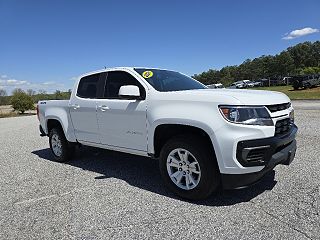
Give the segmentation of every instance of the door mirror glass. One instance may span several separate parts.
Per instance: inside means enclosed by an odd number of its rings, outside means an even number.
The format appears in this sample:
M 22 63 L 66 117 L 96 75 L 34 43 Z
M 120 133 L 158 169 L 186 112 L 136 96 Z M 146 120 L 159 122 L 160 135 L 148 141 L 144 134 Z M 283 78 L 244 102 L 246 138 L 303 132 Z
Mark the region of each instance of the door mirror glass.
M 121 86 L 119 90 L 119 94 L 118 94 L 120 98 L 125 99 L 139 99 L 140 97 L 140 91 L 138 86 L 132 85 L 123 85 L 125 86 Z

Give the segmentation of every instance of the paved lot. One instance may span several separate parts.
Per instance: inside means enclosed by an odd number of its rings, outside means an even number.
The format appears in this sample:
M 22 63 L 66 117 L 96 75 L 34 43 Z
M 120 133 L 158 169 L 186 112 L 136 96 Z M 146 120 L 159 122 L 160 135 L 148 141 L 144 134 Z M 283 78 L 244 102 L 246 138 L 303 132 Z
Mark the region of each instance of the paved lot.
M 84 148 L 79 151 L 74 160 L 66 164 L 54 162 L 48 148 L 48 139 L 38 137 L 37 122 L 36 116 L 5 119 L 0 119 L 0 239 L 103 239 L 146 238 L 170 239 L 174 238 L 201 239 L 320 239 L 319 196 L 320 174 L 320 102 L 302 101 L 293 103 L 296 107 L 296 122 L 299 127 L 298 150 L 296 158 L 290 167 L 277 166 L 274 172 L 265 177 L 262 182 L 248 189 L 222 192 L 203 202 L 193 203 L 178 199 L 165 189 L 162 185 L 156 161 L 108 151 L 99 152 Z

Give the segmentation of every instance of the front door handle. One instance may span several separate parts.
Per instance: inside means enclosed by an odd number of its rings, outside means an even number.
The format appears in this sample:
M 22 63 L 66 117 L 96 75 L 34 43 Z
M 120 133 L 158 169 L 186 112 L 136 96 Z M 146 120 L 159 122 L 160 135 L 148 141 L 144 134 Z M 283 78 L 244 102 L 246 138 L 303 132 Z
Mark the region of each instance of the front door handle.
M 109 107 L 105 105 L 101 105 L 103 106 L 99 106 L 100 110 L 103 111 L 109 110 Z
M 75 110 L 80 108 L 80 105 L 76 104 L 70 106 L 74 109 L 75 109 Z

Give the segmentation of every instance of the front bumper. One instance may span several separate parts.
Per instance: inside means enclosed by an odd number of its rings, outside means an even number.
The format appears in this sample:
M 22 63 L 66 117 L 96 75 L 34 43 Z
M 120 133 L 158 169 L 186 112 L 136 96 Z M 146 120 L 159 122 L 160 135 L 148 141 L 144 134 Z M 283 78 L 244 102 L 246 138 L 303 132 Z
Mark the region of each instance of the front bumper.
M 249 173 L 245 174 L 221 174 L 222 185 L 224 189 L 234 189 L 246 187 L 251 185 L 257 182 L 267 173 L 273 169 L 276 165 L 280 164 L 289 165 L 293 160 L 295 156 L 296 148 L 296 142 L 295 138 L 297 131 L 297 127 L 294 125 L 289 133 L 284 136 L 267 138 L 254 140 L 242 141 L 238 143 L 237 152 L 237 158 L 240 163 L 244 166 L 265 166 L 262 170 L 258 172 Z M 258 149 L 263 146 L 264 151 L 262 155 L 258 161 L 247 161 L 246 156 L 247 156 L 246 149 Z

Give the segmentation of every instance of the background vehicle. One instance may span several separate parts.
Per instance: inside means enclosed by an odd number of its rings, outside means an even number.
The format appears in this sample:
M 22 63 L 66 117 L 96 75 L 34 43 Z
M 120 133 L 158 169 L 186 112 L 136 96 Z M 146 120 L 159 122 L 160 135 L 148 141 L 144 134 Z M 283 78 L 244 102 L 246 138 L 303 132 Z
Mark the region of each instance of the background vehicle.
M 271 86 L 275 86 L 286 85 L 286 81 L 288 80 L 273 78 L 269 78 L 271 79 L 261 79 L 255 82 L 260 82 L 260 86 L 266 87 Z
M 215 84 L 207 85 L 207 87 L 213 89 L 220 88 L 224 88 L 223 84 L 219 83 Z
M 282 80 L 283 84 L 285 85 L 289 85 L 293 83 L 293 77 L 284 77 Z
M 254 87 L 254 83 L 252 81 L 248 80 L 242 80 L 242 81 L 246 86 L 247 87 Z
M 261 84 L 262 88 L 263 87 L 269 86 L 269 79 L 264 78 L 259 80 L 258 80 Z
M 297 76 L 293 77 L 293 88 L 296 90 L 300 88 L 306 88 L 304 89 L 315 87 L 319 85 L 320 85 L 320 75 L 314 75 L 308 76 L 309 75 L 305 76 Z
M 246 87 L 246 86 L 242 81 L 238 81 L 233 83 L 228 87 L 231 89 L 241 89 Z
M 244 90 L 218 89 L 213 91 L 190 77 L 173 71 L 145 68 L 111 68 L 82 75 L 75 84 L 70 100 L 40 101 L 37 107 L 41 134 L 49 136 L 49 142 L 53 155 L 57 161 L 65 161 L 71 158 L 76 144 L 80 144 L 145 156 L 159 159 L 160 172 L 166 186 L 179 196 L 190 199 L 205 199 L 221 185 L 226 189 L 240 188 L 254 183 L 278 164 L 290 164 L 294 157 L 296 148 L 295 136 L 298 128 L 293 124 L 293 110 L 289 98 L 282 93 L 253 90 Z
M 254 86 L 254 87 L 258 87 L 263 86 L 263 85 L 262 81 L 258 80 L 252 82 Z
M 254 83 L 252 81 L 248 80 L 239 80 L 241 81 L 237 81 L 231 84 L 229 88 L 233 89 L 234 88 L 238 88 L 242 89 L 243 88 L 254 87 Z

